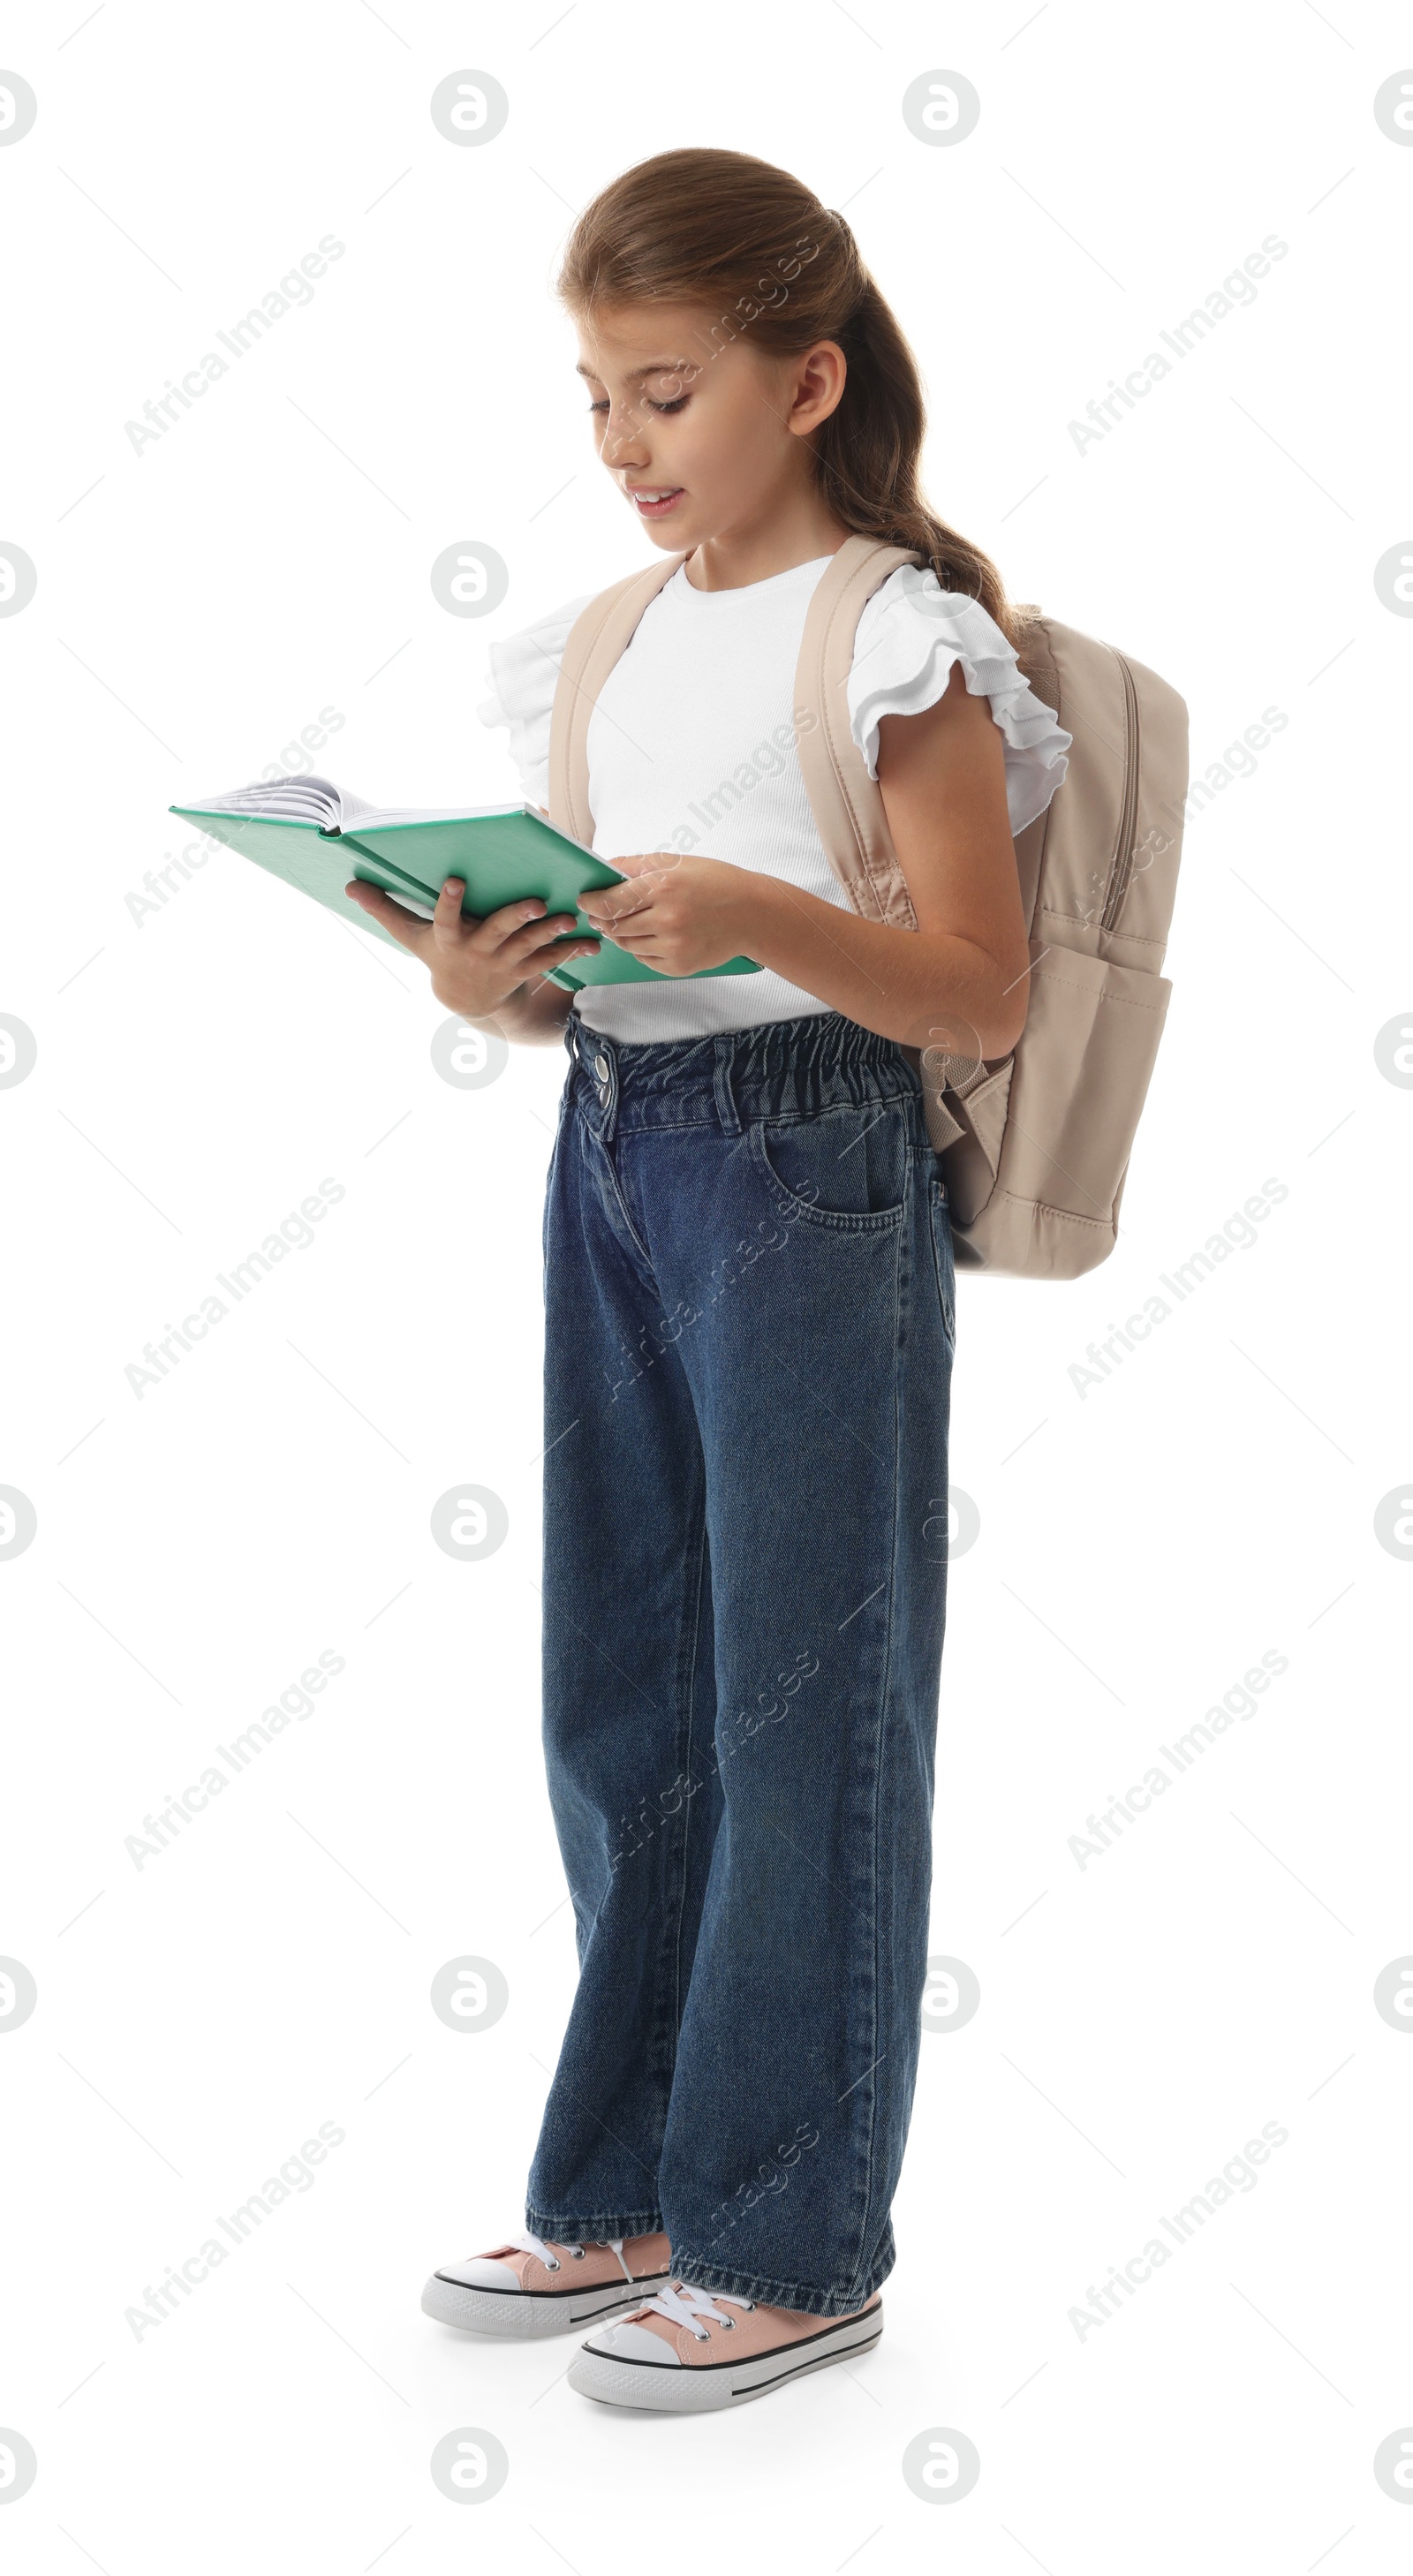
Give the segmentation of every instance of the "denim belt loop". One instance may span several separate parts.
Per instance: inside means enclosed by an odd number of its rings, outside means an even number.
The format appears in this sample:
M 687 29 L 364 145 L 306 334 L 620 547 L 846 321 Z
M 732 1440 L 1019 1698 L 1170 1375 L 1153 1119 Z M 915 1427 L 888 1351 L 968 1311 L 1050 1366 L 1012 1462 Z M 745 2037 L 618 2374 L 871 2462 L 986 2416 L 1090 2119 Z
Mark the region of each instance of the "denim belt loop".
M 714 1096 L 723 1131 L 738 1136 L 743 1130 L 732 1081 L 732 1068 L 735 1051 L 735 1039 L 731 1033 L 717 1033 L 714 1039 L 715 1068 L 714 1073 Z

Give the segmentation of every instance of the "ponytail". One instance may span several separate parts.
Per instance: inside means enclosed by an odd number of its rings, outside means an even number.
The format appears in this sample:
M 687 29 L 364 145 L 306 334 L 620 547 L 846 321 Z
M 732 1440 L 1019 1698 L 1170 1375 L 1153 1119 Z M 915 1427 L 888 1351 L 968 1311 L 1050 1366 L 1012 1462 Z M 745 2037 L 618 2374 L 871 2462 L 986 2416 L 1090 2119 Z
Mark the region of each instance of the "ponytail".
M 976 598 L 1014 644 L 1021 621 L 1006 597 L 1000 575 L 987 555 L 934 514 L 919 487 L 919 462 L 927 419 L 914 355 L 887 300 L 860 260 L 844 218 L 830 215 L 847 237 L 863 281 L 855 310 L 836 335 L 849 365 L 843 397 L 814 439 L 818 481 L 833 511 L 853 531 L 916 551 L 933 570 L 942 591 Z

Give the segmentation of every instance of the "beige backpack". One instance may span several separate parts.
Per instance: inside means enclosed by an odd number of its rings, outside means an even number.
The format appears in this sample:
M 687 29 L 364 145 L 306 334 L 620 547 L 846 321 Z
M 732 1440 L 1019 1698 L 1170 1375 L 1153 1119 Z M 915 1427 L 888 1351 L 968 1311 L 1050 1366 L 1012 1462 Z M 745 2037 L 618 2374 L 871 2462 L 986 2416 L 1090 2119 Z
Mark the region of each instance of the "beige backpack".
M 1032 964 L 1027 1025 L 1010 1056 L 985 1063 L 966 1053 L 964 1036 L 940 1025 L 929 1048 L 906 1047 L 922 1078 L 927 1123 L 948 1189 L 956 1263 L 1017 1275 L 1069 1280 L 1095 1267 L 1114 1247 L 1121 1194 L 1172 987 L 1160 974 L 1172 912 L 1187 787 L 1187 708 L 1168 683 L 1117 650 L 1033 611 L 1027 617 L 1019 659 L 1025 678 L 1073 737 L 1067 776 L 1045 811 L 1015 839 Z M 851 736 L 846 697 L 856 628 L 866 600 L 899 565 L 922 560 L 905 549 L 853 535 L 837 551 L 811 598 L 796 675 L 795 714 L 800 764 L 823 846 L 853 908 L 867 919 L 916 930 L 914 910 L 889 832 L 881 794 Z M 555 689 L 550 752 L 550 819 L 591 845 L 586 732 L 597 696 L 651 600 L 687 557 L 666 557 L 599 594 L 572 627 Z

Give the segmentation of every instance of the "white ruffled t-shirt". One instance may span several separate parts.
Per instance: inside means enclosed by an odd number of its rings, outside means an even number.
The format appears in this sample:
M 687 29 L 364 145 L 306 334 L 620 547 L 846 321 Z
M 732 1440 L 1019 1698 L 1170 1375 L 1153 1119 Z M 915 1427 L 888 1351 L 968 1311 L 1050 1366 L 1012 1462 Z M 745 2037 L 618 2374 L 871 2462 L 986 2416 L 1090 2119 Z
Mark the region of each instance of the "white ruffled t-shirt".
M 808 603 L 831 558 L 825 556 L 744 588 L 698 591 L 681 566 L 651 602 L 597 701 L 586 738 L 595 851 L 606 859 L 657 850 L 691 850 L 775 877 L 842 908 L 849 907 L 816 830 L 795 746 L 794 683 Z M 989 614 L 966 595 L 943 593 L 932 570 L 903 565 L 869 599 L 859 621 L 847 698 L 853 737 L 875 778 L 881 718 L 920 713 L 939 701 L 959 660 L 971 695 L 986 695 L 1003 737 L 1009 816 L 1014 834 L 1044 811 L 1064 777 L 1071 738 L 1020 674 L 1015 652 Z M 629 1043 L 693 1037 L 826 1011 L 831 1006 L 768 969 L 751 974 L 584 988 L 572 1005 L 588 1027 Z M 586 595 L 489 648 L 488 695 L 477 711 L 483 724 L 506 726 L 526 801 L 547 806 L 550 719 L 559 662 Z

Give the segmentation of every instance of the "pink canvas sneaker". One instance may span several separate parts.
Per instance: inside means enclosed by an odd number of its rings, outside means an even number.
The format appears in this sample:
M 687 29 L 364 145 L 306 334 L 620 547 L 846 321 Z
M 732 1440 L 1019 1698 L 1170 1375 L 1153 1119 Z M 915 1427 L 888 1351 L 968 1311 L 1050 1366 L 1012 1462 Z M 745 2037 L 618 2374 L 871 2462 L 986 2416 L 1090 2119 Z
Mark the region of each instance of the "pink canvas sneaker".
M 424 2313 L 452 2326 L 491 2335 L 525 2338 L 567 2331 L 641 2302 L 644 2290 L 652 2291 L 669 2281 L 669 2242 L 664 2233 L 591 2244 L 553 2244 L 527 2232 L 483 2254 L 441 2267 L 427 2283 L 421 2302 Z
M 615 2324 L 594 2333 L 586 2342 L 567 2373 L 569 2385 L 584 2395 L 612 2404 L 664 2411 L 702 2411 L 729 2406 L 780 2387 L 815 2370 L 869 2350 L 882 2336 L 882 2298 L 845 2317 L 827 2318 L 705 2292 L 678 2280 Z

